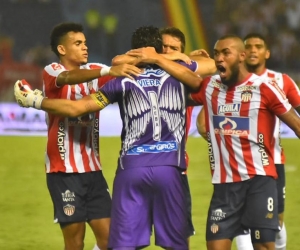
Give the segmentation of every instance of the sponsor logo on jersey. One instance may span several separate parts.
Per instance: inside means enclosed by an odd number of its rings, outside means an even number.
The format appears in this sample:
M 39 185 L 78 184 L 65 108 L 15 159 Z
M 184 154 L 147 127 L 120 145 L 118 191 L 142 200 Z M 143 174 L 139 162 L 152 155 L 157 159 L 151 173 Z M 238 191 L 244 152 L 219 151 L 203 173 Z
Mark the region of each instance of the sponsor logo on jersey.
M 62 200 L 65 202 L 71 202 L 75 201 L 75 193 L 70 191 L 71 190 L 67 190 L 63 193 L 61 193 L 62 195 Z
M 216 233 L 218 232 L 219 228 L 220 227 L 216 224 L 214 222 L 211 226 L 211 232 L 215 234 Z
M 219 105 L 218 108 L 218 114 L 228 113 L 231 112 L 229 113 L 234 112 L 239 112 L 240 110 L 240 106 L 242 105 L 238 104 L 226 104 L 224 105 Z
M 74 214 L 75 210 L 75 206 L 68 204 L 67 205 L 63 207 L 63 209 L 64 213 L 68 216 L 72 216 Z
M 210 166 L 211 170 L 214 171 L 215 169 L 215 161 L 214 156 L 213 149 L 211 141 L 211 135 L 209 131 L 207 134 L 208 147 L 208 151 Z
M 95 119 L 93 131 L 93 139 L 94 153 L 97 158 L 99 155 L 99 119 Z
M 257 88 L 257 86 L 247 85 L 243 85 L 245 86 L 239 86 L 235 88 L 239 91 L 248 91 L 246 92 L 250 91 L 258 89 Z
M 228 135 L 244 136 L 248 136 L 249 134 L 249 118 L 247 117 L 235 117 L 217 116 L 213 116 L 213 120 L 214 130 L 215 134 Z
M 81 126 L 86 127 L 84 126 L 89 126 L 93 125 L 94 113 L 91 113 L 83 116 L 77 117 L 72 117 L 68 118 L 68 125 L 71 126 Z
M 137 82 L 141 87 L 145 87 L 160 86 L 161 84 L 161 82 L 157 79 L 140 79 L 142 80 L 137 80 Z
M 248 91 L 244 91 L 246 92 L 242 92 L 241 95 L 241 101 L 244 102 L 249 102 L 251 100 L 252 96 L 252 92 Z
M 226 218 L 226 213 L 221 210 L 223 209 L 217 209 L 212 211 L 210 219 L 214 221 L 219 221 Z
M 261 133 L 258 134 L 258 140 L 259 152 L 261 155 L 261 159 L 263 167 L 264 166 L 269 165 L 269 156 L 266 152 L 265 150 L 264 139 L 264 135 Z
M 144 73 L 141 74 L 141 76 L 146 76 L 148 77 L 152 75 L 157 77 L 161 77 L 167 74 L 164 70 L 160 69 L 158 69 L 146 68 L 144 72 Z
M 174 141 L 167 141 L 163 142 L 158 142 L 154 144 L 150 145 L 144 144 L 145 145 L 134 146 L 130 148 L 127 152 L 127 155 L 138 155 L 144 153 L 158 153 L 176 151 L 178 148 L 178 146 L 176 142 Z
M 60 154 L 61 159 L 64 160 L 65 160 L 65 153 L 66 151 L 64 146 L 65 130 L 64 124 L 63 122 L 59 122 L 58 130 L 57 141 L 58 150 Z
M 212 80 L 211 84 L 214 85 L 212 86 L 218 89 L 221 89 L 226 90 L 227 88 L 227 86 L 222 84 L 222 83 L 219 82 L 215 80 Z
M 51 64 L 51 66 L 53 69 L 54 70 L 59 70 L 63 68 L 60 64 L 58 64 L 54 63 L 56 64 Z

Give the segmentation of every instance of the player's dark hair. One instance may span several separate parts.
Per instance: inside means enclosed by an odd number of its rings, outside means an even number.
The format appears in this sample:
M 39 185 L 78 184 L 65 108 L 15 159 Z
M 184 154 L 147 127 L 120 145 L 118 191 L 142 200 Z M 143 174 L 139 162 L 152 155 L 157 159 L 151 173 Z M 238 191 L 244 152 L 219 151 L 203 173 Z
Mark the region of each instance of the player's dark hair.
M 160 31 L 161 35 L 169 35 L 173 37 L 175 37 L 179 39 L 181 43 L 181 52 L 184 53 L 185 49 L 186 42 L 185 41 L 185 36 L 183 32 L 179 29 L 175 27 L 165 27 L 167 28 L 162 28 Z
M 57 47 L 61 42 L 62 38 L 69 32 L 83 32 L 83 27 L 81 24 L 70 22 L 63 22 L 65 23 L 61 23 L 55 26 L 52 31 L 50 36 L 50 40 L 51 50 L 59 57 L 60 55 L 57 49 Z
M 265 45 L 266 49 L 269 49 L 269 47 L 268 43 L 266 39 L 262 34 L 258 33 L 250 33 L 246 35 L 243 40 L 244 40 L 244 42 L 248 39 L 253 38 L 257 38 L 263 41 Z
M 134 49 L 145 47 L 154 47 L 157 53 L 162 53 L 162 40 L 160 32 L 158 28 L 153 26 L 143 26 L 137 29 L 136 29 L 132 35 L 131 42 L 131 48 Z
M 226 35 L 225 35 L 219 38 L 218 40 L 232 39 L 236 39 L 242 41 L 243 43 L 243 41 L 238 35 L 232 34 L 228 34 Z

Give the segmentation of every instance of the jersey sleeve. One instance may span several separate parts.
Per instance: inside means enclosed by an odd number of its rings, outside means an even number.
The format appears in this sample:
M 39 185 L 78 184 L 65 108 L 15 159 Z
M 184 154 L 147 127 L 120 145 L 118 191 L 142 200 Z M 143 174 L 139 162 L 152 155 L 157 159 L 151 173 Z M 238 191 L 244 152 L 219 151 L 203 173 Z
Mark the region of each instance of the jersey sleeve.
M 204 78 L 201 84 L 199 91 L 194 93 L 191 93 L 190 96 L 193 102 L 198 105 L 204 105 L 205 99 L 205 90 L 209 82 L 211 77 L 209 77 L 211 76 Z
M 56 83 L 56 80 L 59 74 L 67 70 L 60 64 L 56 63 L 52 63 L 52 64 L 46 66 L 43 71 L 43 77 L 44 87 L 45 91 L 51 91 L 55 90 L 59 88 Z
M 267 109 L 271 110 L 276 116 L 281 115 L 289 111 L 292 107 L 287 98 L 283 90 L 275 83 L 271 84 L 267 84 L 263 83 L 261 86 L 261 91 L 263 100 L 262 100 L 265 104 Z
M 103 76 L 99 78 L 98 79 L 98 89 L 99 89 L 105 84 L 109 81 L 115 78 L 115 77 L 108 75 L 104 76 Z M 102 70 L 100 69 L 104 67 L 108 67 L 107 65 L 99 63 L 96 63 L 92 64 L 92 63 L 89 65 L 90 69 L 97 69 Z
M 122 92 L 121 81 L 120 83 L 120 78 L 114 78 L 106 83 L 100 90 L 107 98 L 109 101 L 109 103 L 113 103 L 117 101 L 119 96 Z
M 283 79 L 283 89 L 286 94 L 286 96 L 292 106 L 295 108 L 299 106 L 300 106 L 300 92 L 298 87 L 296 84 L 288 75 L 284 74 L 282 75 Z

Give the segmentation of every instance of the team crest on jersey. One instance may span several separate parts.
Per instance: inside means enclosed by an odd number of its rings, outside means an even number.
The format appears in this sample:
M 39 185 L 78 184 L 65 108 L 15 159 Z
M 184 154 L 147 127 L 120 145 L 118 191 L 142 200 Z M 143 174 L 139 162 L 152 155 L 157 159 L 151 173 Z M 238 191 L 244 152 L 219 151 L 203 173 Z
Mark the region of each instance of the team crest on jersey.
M 215 134 L 227 135 L 244 136 L 248 136 L 249 134 L 249 118 L 247 117 L 237 117 L 217 116 L 213 116 L 213 120 L 214 130 Z
M 252 96 L 252 92 L 250 91 L 245 91 L 241 93 L 241 101 L 244 102 L 249 102 L 251 100 Z
M 91 81 L 90 80 L 87 84 L 89 90 L 91 91 L 93 88 L 93 82 Z
M 67 205 L 63 207 L 63 209 L 64 213 L 68 216 L 72 216 L 74 214 L 75 210 L 75 206 L 68 204 Z
M 219 226 L 217 224 L 213 223 L 211 226 L 211 232 L 215 234 L 216 233 L 219 231 Z

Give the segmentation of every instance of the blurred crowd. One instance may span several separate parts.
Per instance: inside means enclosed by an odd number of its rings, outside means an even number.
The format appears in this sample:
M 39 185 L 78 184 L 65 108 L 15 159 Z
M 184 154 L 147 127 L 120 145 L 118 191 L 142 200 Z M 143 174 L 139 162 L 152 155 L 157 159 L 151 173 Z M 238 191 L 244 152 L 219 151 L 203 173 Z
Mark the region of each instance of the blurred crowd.
M 236 34 L 243 37 L 250 32 L 259 32 L 265 36 L 269 44 L 271 52 L 271 57 L 268 63 L 270 68 L 285 71 L 292 71 L 300 69 L 300 62 L 299 58 L 300 52 L 300 43 L 298 42 L 300 38 L 300 0 L 249 0 L 243 1 L 229 0 L 225 1 L 221 0 L 217 0 L 215 7 L 213 26 L 214 37 L 217 38 L 228 33 L 232 34 Z
M 6 68 L 7 62 L 14 66 L 14 70 L 6 74 L 6 82 L 10 83 L 15 76 L 14 72 L 18 71 L 23 75 L 31 68 L 33 72 L 56 60 L 56 56 L 51 51 L 49 45 L 49 36 L 51 28 L 59 22 L 68 20 L 83 23 L 89 47 L 89 60 L 109 64 L 113 56 L 127 51 L 130 46 L 131 31 L 141 25 L 167 26 L 167 21 L 162 6 L 162 1 L 142 0 L 126 0 L 122 1 L 110 0 L 109 4 L 104 0 L 88 0 L 84 1 L 68 0 L 11 0 L 0 2 L 0 72 L 7 72 Z M 210 50 L 212 49 L 215 41 L 221 36 L 227 34 L 236 34 L 243 37 L 250 32 L 260 32 L 266 37 L 271 49 L 271 57 L 268 61 L 268 67 L 277 70 L 288 73 L 299 83 L 300 77 L 298 70 L 300 66 L 300 31 L 299 27 L 300 19 L 300 0 L 246 0 L 242 1 L 230 0 L 212 0 L 204 4 L 203 0 L 198 0 L 199 10 L 203 18 Z M 11 89 L 4 88 L 5 82 L 0 78 L 0 101 L 8 101 L 6 93 L 10 93 Z M 40 88 L 39 75 L 33 74 L 26 76 Z M 20 72 L 19 64 L 27 65 L 22 67 Z M 213 11 L 205 11 L 206 7 Z M 28 15 L 31 10 L 34 15 Z M 17 13 L 18 18 L 12 18 Z M 140 22 L 136 22 L 137 18 Z

